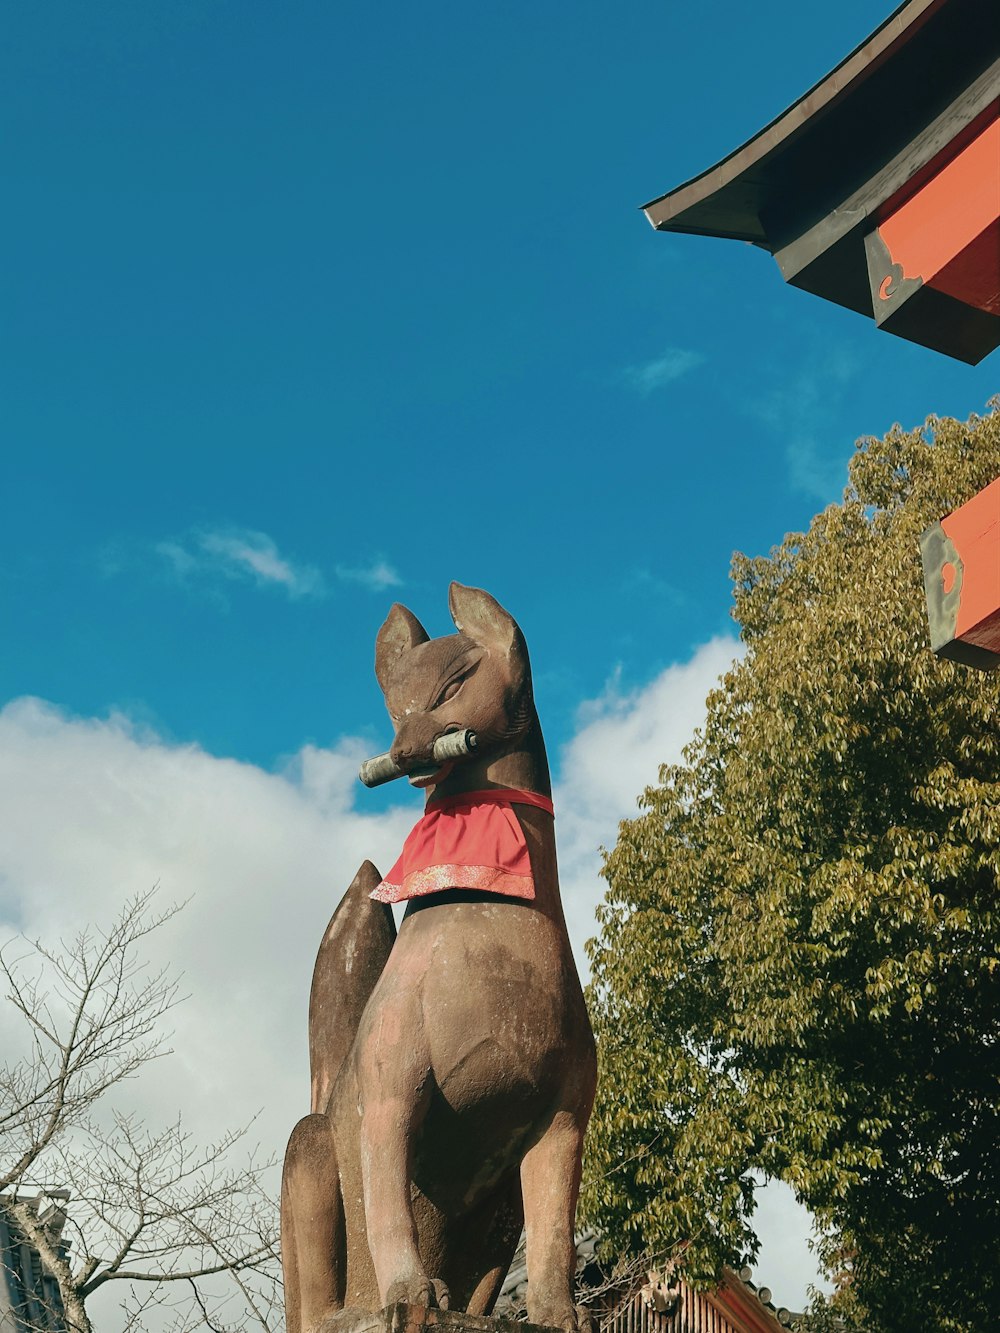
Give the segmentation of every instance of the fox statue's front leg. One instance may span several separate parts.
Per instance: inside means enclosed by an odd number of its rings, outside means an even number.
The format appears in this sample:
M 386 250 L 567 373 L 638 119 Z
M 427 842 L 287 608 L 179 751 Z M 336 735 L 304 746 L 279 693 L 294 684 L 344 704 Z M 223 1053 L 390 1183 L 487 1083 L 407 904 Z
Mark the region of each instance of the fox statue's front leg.
M 398 966 L 386 969 L 365 1012 L 357 1036 L 354 1057 L 367 1240 L 383 1307 L 400 1300 L 419 1305 L 447 1304 L 447 1288 L 428 1274 L 421 1259 L 411 1191 L 415 1140 L 427 1111 L 431 1090 L 431 1058 L 424 1027 L 421 968 L 409 965 L 404 950 Z
M 527 1269 L 530 1277 L 527 1299 L 527 1312 L 530 1323 L 576 1333 L 578 1318 L 573 1296 L 576 1267 L 574 1224 L 579 1187 L 583 1140 L 589 1106 L 585 1101 L 586 1113 L 565 1109 L 558 1111 L 537 1142 L 524 1157 L 520 1172 L 525 1220 Z

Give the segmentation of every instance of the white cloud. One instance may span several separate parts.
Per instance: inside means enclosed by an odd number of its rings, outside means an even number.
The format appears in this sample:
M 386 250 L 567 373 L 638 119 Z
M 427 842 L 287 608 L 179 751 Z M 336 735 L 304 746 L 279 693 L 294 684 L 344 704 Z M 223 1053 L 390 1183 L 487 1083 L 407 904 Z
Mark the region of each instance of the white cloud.
M 561 775 L 555 794 L 557 834 L 564 905 L 580 967 L 584 968 L 583 942 L 594 933 L 594 910 L 603 896 L 604 883 L 599 877 L 599 846 L 613 847 L 620 821 L 636 814 L 637 798 L 647 786 L 656 782 L 661 764 L 680 761 L 682 749 L 704 717 L 707 694 L 742 649 L 735 638 L 719 637 L 698 649 L 689 662 L 670 666 L 645 687 L 623 693 L 614 678 L 601 696 L 580 706 L 578 731 L 559 756 L 558 770 Z
M 291 1126 L 308 1109 L 307 1006 L 312 964 L 325 924 L 363 859 L 389 866 L 415 816 L 413 807 L 363 814 L 353 808 L 357 768 L 369 747 L 349 738 L 327 750 L 307 745 L 280 774 L 208 754 L 196 746 L 171 744 L 117 716 L 106 720 L 72 718 L 36 699 L 21 699 L 0 710 L 0 789 L 5 831 L 0 858 L 0 943 L 19 931 L 49 941 L 68 938 L 88 923 L 109 924 L 127 898 L 158 883 L 163 903 L 188 901 L 182 912 L 147 940 L 149 963 L 183 972 L 182 990 L 191 997 L 169 1015 L 174 1053 L 117 1090 L 119 1104 L 161 1128 L 179 1112 L 203 1143 L 263 1112 L 252 1132 L 267 1152 L 282 1153 Z M 0 1004 L 0 1048 L 16 1049 L 11 1006 Z
M 345 582 L 356 583 L 372 591 L 380 591 L 389 587 L 402 586 L 402 580 L 394 568 L 383 559 L 379 559 L 366 566 L 354 567 L 337 564 L 336 571 L 338 579 Z
M 305 1017 L 312 960 L 326 922 L 361 862 L 368 857 L 387 868 L 413 820 L 413 807 L 363 814 L 353 808 L 357 768 L 368 747 L 347 739 L 328 751 L 307 745 L 283 773 L 274 773 L 137 731 L 124 719 L 74 719 L 37 700 L 21 699 L 0 711 L 0 791 L 7 829 L 0 868 L 0 939 L 18 930 L 52 940 L 88 923 L 108 921 L 128 897 L 158 883 L 164 901 L 190 901 L 177 918 L 150 940 L 154 962 L 168 961 L 183 970 L 191 999 L 173 1014 L 175 1056 L 151 1068 L 133 1087 L 141 1108 L 161 1121 L 185 1102 L 185 1113 L 206 1132 L 243 1120 L 264 1106 L 261 1135 L 278 1148 L 307 1100 Z
M 622 376 L 628 385 L 644 396 L 666 386 L 704 363 L 704 355 L 693 350 L 677 348 L 667 348 L 663 355 L 652 360 L 625 368 Z
M 265 533 L 249 529 L 226 528 L 198 532 L 183 540 L 163 541 L 156 546 L 157 553 L 167 561 L 178 579 L 187 580 L 197 576 L 251 581 L 259 587 L 280 587 L 291 597 L 322 596 L 326 590 L 320 570 L 307 564 L 295 562 L 280 553 L 274 540 Z
M 379 814 L 357 808 L 364 795 L 355 775 L 368 746 L 348 737 L 327 749 L 306 745 L 280 773 L 209 754 L 195 745 L 175 745 L 117 715 L 107 719 L 76 719 L 37 699 L 19 699 L 0 710 L 0 793 L 5 831 L 0 857 L 0 941 L 19 931 L 53 941 L 88 923 L 108 923 L 126 899 L 158 882 L 164 902 L 190 900 L 182 912 L 148 940 L 150 963 L 182 969 L 189 1000 L 171 1014 L 173 1056 L 154 1064 L 119 1093 L 157 1127 L 179 1111 L 204 1140 L 263 1111 L 254 1132 L 269 1150 L 281 1153 L 292 1125 L 308 1109 L 307 1006 L 313 959 L 325 925 L 362 860 L 389 867 L 419 810 L 419 799 L 407 789 L 399 792 L 402 804 Z M 575 951 L 581 960 L 602 892 L 597 848 L 614 842 L 618 821 L 634 812 L 637 793 L 656 779 L 660 762 L 675 760 L 703 715 L 705 695 L 739 648 L 733 639 L 717 639 L 640 690 L 623 694 L 616 684 L 581 710 L 579 731 L 562 752 L 555 800 L 565 908 Z M 0 1005 L 0 1045 L 10 1017 L 8 1007 Z

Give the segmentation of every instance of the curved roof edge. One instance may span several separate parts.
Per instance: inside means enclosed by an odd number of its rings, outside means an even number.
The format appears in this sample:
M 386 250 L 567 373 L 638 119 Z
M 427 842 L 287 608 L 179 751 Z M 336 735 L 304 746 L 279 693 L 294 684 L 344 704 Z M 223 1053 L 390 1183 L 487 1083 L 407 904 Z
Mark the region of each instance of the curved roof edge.
M 903 45 L 923 23 L 946 4 L 949 0 L 906 0 L 883 23 L 833 69 L 789 107 L 742 145 L 703 172 L 641 207 L 655 229 L 667 229 L 674 218 L 721 190 L 783 145 L 808 122 L 816 120 L 858 83 L 898 45 Z M 752 226 L 730 230 L 713 226 L 705 229 L 713 234 L 764 243 L 764 236 L 755 234 Z M 690 225 L 678 226 L 678 230 L 699 231 L 698 223 L 693 219 Z

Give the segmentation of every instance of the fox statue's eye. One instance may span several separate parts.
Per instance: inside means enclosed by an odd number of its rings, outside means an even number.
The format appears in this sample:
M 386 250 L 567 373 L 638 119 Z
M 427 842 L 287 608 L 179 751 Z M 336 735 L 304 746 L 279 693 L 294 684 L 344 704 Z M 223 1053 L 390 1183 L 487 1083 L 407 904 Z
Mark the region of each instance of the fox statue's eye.
M 435 709 L 441 706 L 456 696 L 467 678 L 467 674 L 464 674 L 452 680 L 444 689 L 439 696 L 434 706 Z

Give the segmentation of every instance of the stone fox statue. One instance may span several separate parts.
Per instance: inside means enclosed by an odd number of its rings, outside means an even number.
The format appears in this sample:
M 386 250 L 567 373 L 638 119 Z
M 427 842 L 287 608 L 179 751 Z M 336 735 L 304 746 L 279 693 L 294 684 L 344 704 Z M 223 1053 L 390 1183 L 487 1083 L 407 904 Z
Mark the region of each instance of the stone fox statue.
M 317 957 L 308 1012 L 313 1111 L 295 1127 L 288 1146 L 282 1188 L 282 1241 L 288 1333 L 317 1333 L 345 1306 L 374 1310 L 398 1301 L 490 1313 L 524 1225 L 526 1229 L 529 1320 L 576 1333 L 574 1224 L 583 1139 L 596 1087 L 594 1043 L 560 905 L 548 767 L 535 707 L 525 640 L 511 616 L 484 591 L 452 583 L 448 600 L 458 633 L 432 641 L 409 610 L 394 604 L 376 640 L 376 674 L 395 728 L 391 757 L 413 784 L 428 788 L 427 811 L 408 839 L 395 869 L 385 879 L 366 861 L 330 922 Z M 431 756 L 435 739 L 466 727 L 476 732 L 478 750 L 438 768 Z M 398 935 L 387 902 L 409 899 Z

